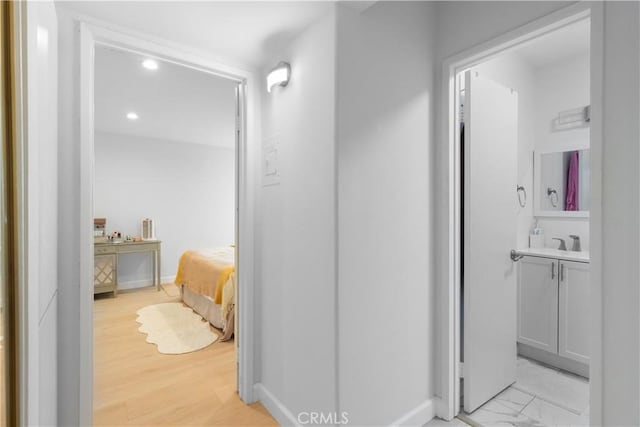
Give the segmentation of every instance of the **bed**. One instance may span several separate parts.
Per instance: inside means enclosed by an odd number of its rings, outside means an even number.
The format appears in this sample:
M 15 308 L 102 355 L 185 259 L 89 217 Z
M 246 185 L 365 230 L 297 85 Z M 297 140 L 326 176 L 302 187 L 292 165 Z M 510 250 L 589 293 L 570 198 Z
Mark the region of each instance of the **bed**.
M 180 288 L 183 302 L 206 319 L 215 327 L 223 331 L 223 340 L 228 340 L 233 336 L 234 328 L 235 288 L 236 284 L 235 263 L 235 247 L 221 247 L 212 249 L 198 250 L 189 250 L 183 253 L 180 259 L 175 284 Z

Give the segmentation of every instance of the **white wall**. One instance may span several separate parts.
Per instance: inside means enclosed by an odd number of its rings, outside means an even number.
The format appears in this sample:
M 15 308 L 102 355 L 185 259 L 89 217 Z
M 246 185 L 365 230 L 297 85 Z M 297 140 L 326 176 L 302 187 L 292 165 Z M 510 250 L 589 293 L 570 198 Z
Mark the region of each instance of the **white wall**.
M 438 1 L 437 6 L 437 17 L 436 24 L 438 34 L 436 48 L 436 55 L 441 60 L 490 40 L 529 23 L 554 11 L 575 3 L 571 1 L 517 1 L 507 3 L 500 1 Z M 439 74 L 441 69 L 437 68 Z
M 264 93 L 262 109 L 262 140 L 277 140 L 280 181 L 279 185 L 261 186 L 259 190 L 260 208 L 258 219 L 256 287 L 259 291 L 258 300 L 259 366 L 261 387 L 291 412 L 293 419 L 277 418 L 282 423 L 291 424 L 300 411 L 334 411 L 337 406 L 336 389 L 336 301 L 335 98 L 335 12 L 332 8 L 328 14 L 306 30 L 265 64 L 265 72 L 281 60 L 291 62 L 292 72 L 290 83 L 284 88 L 275 88 L 271 94 Z M 273 399 L 265 404 L 272 410 Z
M 545 151 L 557 151 L 570 150 L 589 147 L 590 127 L 583 127 L 569 130 L 553 131 L 551 124 L 560 112 L 590 105 L 590 87 L 589 56 L 583 54 L 536 69 L 535 74 L 535 93 L 536 99 L 535 134 L 536 150 Z M 538 217 L 538 225 L 544 230 L 546 246 L 555 248 L 559 244 L 551 238 L 556 237 L 566 239 L 567 247 L 571 248 L 570 234 L 580 235 L 582 250 L 588 251 L 590 246 L 588 218 L 562 218 Z
M 153 218 L 156 225 L 156 237 L 162 241 L 162 254 L 161 275 L 166 282 L 174 279 L 180 255 L 186 250 L 227 246 L 234 243 L 235 167 L 234 149 L 116 134 L 97 132 L 95 138 L 94 216 L 107 218 L 107 232 L 118 231 L 133 236 L 141 235 L 141 219 L 148 217 Z M 152 263 L 150 254 L 131 254 L 119 258 L 119 287 L 124 289 L 152 284 Z M 228 100 L 231 107 L 235 102 L 233 97 Z
M 55 160 L 58 152 L 57 118 L 58 110 L 57 63 L 57 22 L 55 8 L 51 2 L 28 3 L 26 7 L 26 45 L 27 103 L 26 164 L 27 221 L 25 225 L 27 236 L 27 251 L 26 328 L 26 346 L 26 367 L 28 372 L 25 385 L 27 417 L 26 422 L 30 425 L 48 426 L 57 424 L 57 406 L 56 391 L 58 384 L 58 375 L 56 369 L 58 344 L 57 340 L 58 270 L 58 165 Z M 19 309 L 19 317 L 23 314 Z
M 604 72 L 592 78 L 603 78 L 603 121 L 600 128 L 603 132 L 601 193 L 597 191 L 592 201 L 592 239 L 594 236 L 594 208 L 601 198 L 601 210 L 597 211 L 596 220 L 601 221 L 602 229 L 597 242 L 598 269 L 596 279 L 602 279 L 602 318 L 603 370 L 602 425 L 621 426 L 640 425 L 640 271 L 638 261 L 640 257 L 640 194 L 638 190 L 640 179 L 638 164 L 640 157 L 640 130 L 638 118 L 640 114 L 640 5 L 636 2 L 604 2 Z
M 553 131 L 552 122 L 560 112 L 590 105 L 590 85 L 589 56 L 585 53 L 535 69 L 536 101 L 536 124 L 535 129 L 536 149 L 543 150 L 558 150 L 571 149 L 577 146 L 583 146 L 588 147 L 590 136 L 589 126 L 560 131 Z
M 418 410 L 414 422 L 426 422 L 433 414 L 434 375 L 433 370 L 434 325 L 432 251 L 430 203 L 432 164 L 433 40 L 433 4 L 424 3 L 394 4 L 382 3 L 364 11 L 357 5 L 338 5 L 336 53 L 336 25 L 333 13 L 314 25 L 271 62 L 290 60 L 293 74 L 289 85 L 263 98 L 263 138 L 278 145 L 280 184 L 262 187 L 259 258 L 261 339 L 261 385 L 295 417 L 299 411 L 346 411 L 352 424 L 375 425 L 394 423 L 411 411 Z M 340 266 L 336 294 L 336 259 Z
M 427 2 L 380 2 L 360 13 L 348 6 L 338 6 L 337 102 L 339 279 L 338 286 L 339 330 L 338 339 L 340 411 L 348 411 L 350 423 L 357 425 L 391 425 L 416 410 L 410 424 L 423 424 L 433 416 L 435 325 L 435 292 L 433 262 L 436 252 L 433 246 L 433 152 L 434 64 L 433 60 L 435 5 Z

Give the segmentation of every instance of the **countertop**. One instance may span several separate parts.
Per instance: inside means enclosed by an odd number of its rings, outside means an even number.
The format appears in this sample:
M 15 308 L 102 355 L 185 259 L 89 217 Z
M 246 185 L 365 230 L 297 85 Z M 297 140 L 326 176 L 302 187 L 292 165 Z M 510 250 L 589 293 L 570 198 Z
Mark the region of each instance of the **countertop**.
M 577 251 L 566 251 L 550 248 L 522 248 L 517 250 L 517 254 L 521 255 L 530 256 L 559 259 L 570 261 L 589 263 L 590 259 L 589 252 L 585 251 L 575 252 Z
M 113 240 L 111 241 L 97 242 L 93 241 L 95 246 L 106 245 L 137 245 L 153 243 L 161 243 L 161 241 L 159 240 L 145 240 L 134 242 L 135 241 L 117 240 Z

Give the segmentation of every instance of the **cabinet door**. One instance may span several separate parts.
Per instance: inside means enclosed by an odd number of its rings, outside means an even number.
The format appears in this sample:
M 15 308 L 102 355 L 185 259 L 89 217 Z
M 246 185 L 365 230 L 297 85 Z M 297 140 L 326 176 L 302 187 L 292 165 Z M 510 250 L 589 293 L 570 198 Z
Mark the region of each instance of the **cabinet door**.
M 113 291 L 117 286 L 117 259 L 115 254 L 109 254 L 105 255 L 94 255 L 94 293 L 107 292 Z
M 558 342 L 560 355 L 584 363 L 589 363 L 590 329 L 590 318 L 589 314 L 590 304 L 590 281 L 589 264 L 576 262 L 561 261 L 560 266 L 559 299 L 559 333 Z
M 558 280 L 559 266 L 557 260 L 532 257 L 524 257 L 519 264 L 518 293 L 518 342 L 547 351 L 556 353 L 558 349 Z

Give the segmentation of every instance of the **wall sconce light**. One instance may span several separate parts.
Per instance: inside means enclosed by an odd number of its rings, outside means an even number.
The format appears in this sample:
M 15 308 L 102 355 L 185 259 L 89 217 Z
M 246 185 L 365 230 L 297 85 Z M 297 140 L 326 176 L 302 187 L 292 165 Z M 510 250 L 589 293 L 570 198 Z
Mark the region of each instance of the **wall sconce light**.
M 270 94 L 274 86 L 287 86 L 290 79 L 291 72 L 291 68 L 289 63 L 285 62 L 279 62 L 275 68 L 271 70 L 267 76 L 267 89 Z

